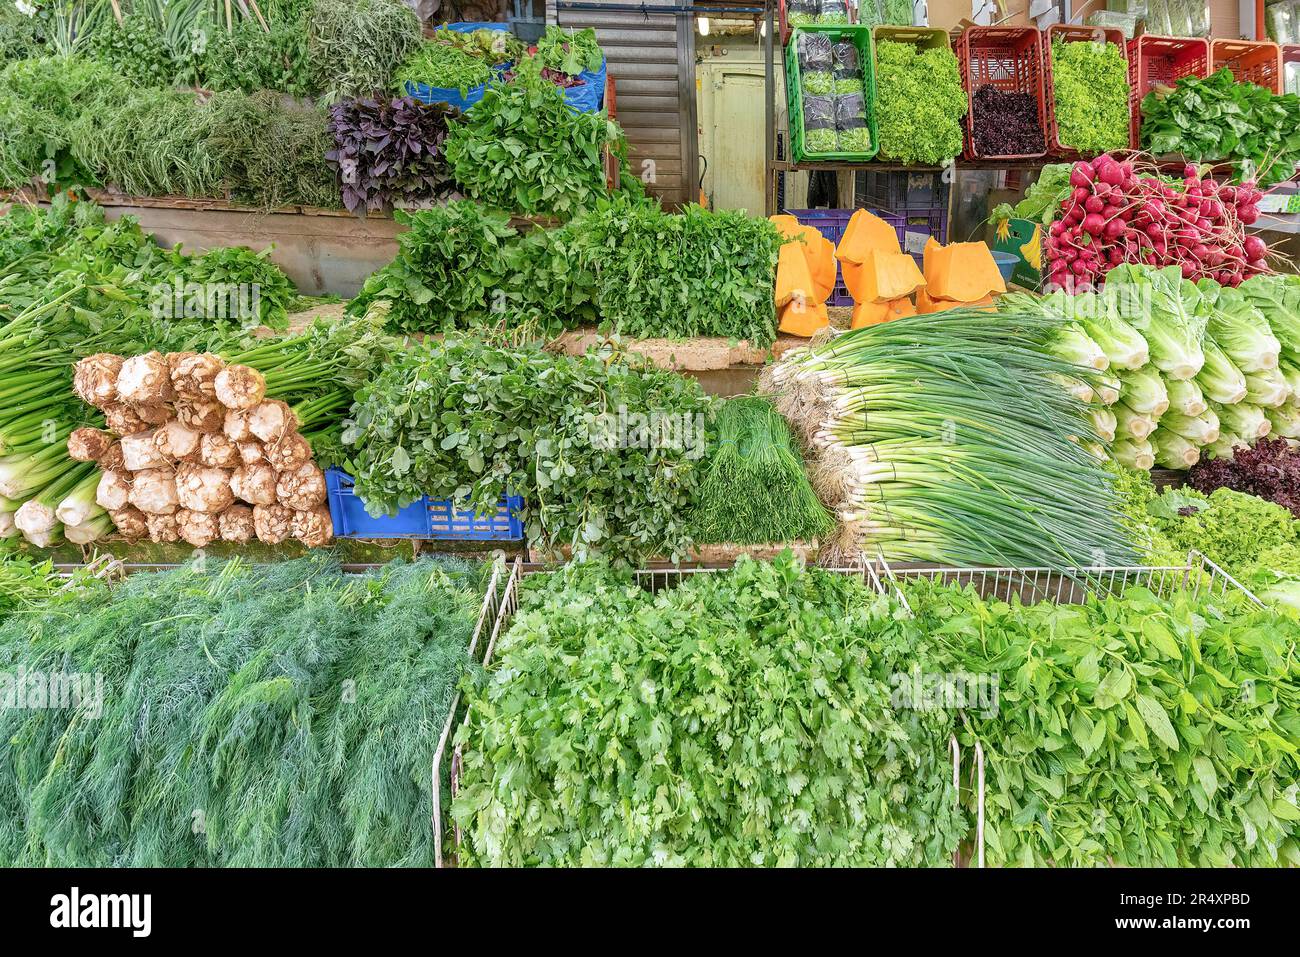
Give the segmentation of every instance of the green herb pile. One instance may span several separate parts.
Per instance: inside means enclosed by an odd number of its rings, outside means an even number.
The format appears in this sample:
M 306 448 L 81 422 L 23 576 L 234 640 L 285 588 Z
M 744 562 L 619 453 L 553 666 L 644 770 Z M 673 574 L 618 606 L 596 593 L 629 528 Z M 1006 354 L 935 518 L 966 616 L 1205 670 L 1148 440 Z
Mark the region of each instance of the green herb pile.
M 209 31 L 201 62 L 201 69 L 204 87 L 215 91 L 236 90 L 251 93 L 261 90 L 274 90 L 297 95 L 310 95 L 317 91 L 308 50 L 306 24 L 301 19 L 288 22 L 271 21 L 267 31 L 255 19 L 237 21 L 231 31 L 220 29 Z
M 947 745 L 954 715 L 891 707 L 892 681 L 911 652 L 890 601 L 867 590 L 859 581 L 798 567 L 788 554 L 773 564 L 742 560 L 731 572 L 697 576 L 653 594 L 599 567 L 572 566 L 529 585 L 512 628 L 499 642 L 487 681 L 471 689 L 461 788 L 452 814 L 465 833 L 460 863 L 487 866 L 947 866 L 967 824 L 955 807 Z
M 391 88 L 393 74 L 422 43 L 420 22 L 413 10 L 401 0 L 314 0 L 308 16 L 308 50 L 319 90 L 330 100 L 346 96 L 370 95 Z
M 1178 80 L 1173 88 L 1157 88 L 1142 100 L 1141 146 L 1155 154 L 1178 153 L 1193 162 L 1230 161 L 1237 167 L 1237 179 L 1255 179 L 1263 186 L 1289 179 L 1300 157 L 1300 98 L 1293 94 L 1279 96 L 1252 82 L 1236 82 L 1231 71 L 1224 67 L 1208 78 L 1188 77 Z
M 422 43 L 394 74 L 394 88 L 404 94 L 406 83 L 423 84 L 436 88 L 460 89 L 462 97 L 472 88 L 485 84 L 493 76 L 492 63 L 483 58 L 451 44 L 435 40 Z
M 109 65 L 114 71 L 138 84 L 162 87 L 171 83 L 177 71 L 158 23 L 146 13 L 131 11 L 119 23 L 112 17 L 106 18 L 104 23 L 90 32 L 86 40 L 86 54 Z
M 956 56 L 947 46 L 921 51 L 913 44 L 882 40 L 876 46 L 875 107 L 881 154 L 904 164 L 943 165 L 962 151 L 962 122 L 969 105 L 961 80 Z
M 537 43 L 535 56 L 540 60 L 543 66 L 562 72 L 569 76 L 577 76 L 584 71 L 597 72 L 605 60 L 594 29 L 570 30 L 551 24 Z
M 83 697 L 78 706 L 0 709 L 0 864 L 38 866 L 429 866 L 433 861 L 429 767 L 456 686 L 469 669 L 468 646 L 479 610 L 486 567 L 447 562 L 395 563 L 363 576 L 344 575 L 332 559 L 313 558 L 254 567 L 236 562 L 138 576 L 10 618 L 0 628 L 0 672 L 102 676 L 101 692 Z
M 943 673 L 955 670 L 997 682 L 994 706 L 968 708 L 964 747 L 981 742 L 988 760 L 986 836 L 988 863 L 994 866 L 1300 866 L 1300 813 L 1293 785 L 1300 767 L 1294 742 L 1300 734 L 1300 668 L 1294 656 L 1295 627 L 1269 612 L 1247 610 L 1239 599 L 1179 593 L 1166 602 L 1140 586 L 1081 606 L 1009 605 L 950 587 L 919 583 L 908 587 L 909 601 L 937 647 L 923 669 Z
M 711 452 L 695 513 L 696 537 L 699 542 L 749 544 L 781 543 L 811 540 L 829 533 L 835 523 L 819 501 L 805 473 L 804 463 L 787 425 L 768 400 L 760 397 L 738 397 L 723 402 L 716 417 L 716 439 Z
M 185 283 L 255 288 L 258 314 L 244 320 L 249 327 L 264 326 L 276 331 L 284 331 L 288 326 L 288 313 L 296 298 L 296 288 L 281 269 L 270 261 L 271 246 L 258 253 L 246 247 L 216 247 L 200 255 L 187 258 L 177 246 L 170 254 Z
M 772 285 L 781 237 L 769 222 L 734 211 L 712 212 L 691 204 L 679 214 L 665 213 L 657 203 L 637 200 L 619 192 L 571 224 L 570 262 L 580 267 L 578 277 L 594 277 L 594 300 L 601 315 L 619 334 L 637 338 L 682 338 L 711 336 L 741 339 L 764 348 L 775 339 L 775 315 Z
M 468 197 L 501 209 L 524 214 L 546 214 L 568 219 L 607 193 L 603 152 L 608 146 L 622 157 L 626 151 L 620 128 L 603 114 L 572 111 L 555 85 L 522 71 L 512 83 L 491 85 L 480 102 L 459 122 L 451 124 L 445 150 L 451 174 Z
M 0 546 L 0 625 L 10 615 L 17 611 L 28 610 L 37 606 L 52 596 L 68 583 L 55 573 L 51 561 L 37 562 L 24 555 L 13 552 Z
M 505 214 L 466 200 L 398 216 L 410 229 L 399 236 L 399 254 L 394 261 L 373 275 L 348 309 L 357 315 L 386 300 L 390 328 L 406 332 L 441 332 L 487 326 L 550 337 L 568 328 L 602 319 L 619 335 L 638 338 L 726 337 L 765 346 L 774 340 L 776 327 L 772 285 L 781 237 L 770 223 L 734 211 L 712 212 L 692 204 L 679 214 L 667 213 L 656 203 L 618 192 L 560 227 L 518 235 Z
M 1127 62 L 1122 52 L 1114 44 L 1090 42 L 1063 42 L 1058 40 L 1052 44 L 1051 56 L 1055 118 L 1060 143 L 1088 156 L 1128 148 L 1130 131 L 1129 92 Z
M 697 500 L 711 404 L 695 380 L 657 369 L 642 359 L 605 349 L 576 358 L 539 351 L 502 348 L 479 341 L 451 338 L 394 356 L 373 382 L 358 391 L 342 439 L 349 447 L 345 466 L 356 481 L 356 491 L 372 514 L 390 514 L 425 495 L 493 515 L 503 494 L 523 495 L 529 538 L 544 548 L 570 547 L 578 558 L 596 550 L 630 562 L 652 555 L 683 556 L 691 544 L 688 508 Z

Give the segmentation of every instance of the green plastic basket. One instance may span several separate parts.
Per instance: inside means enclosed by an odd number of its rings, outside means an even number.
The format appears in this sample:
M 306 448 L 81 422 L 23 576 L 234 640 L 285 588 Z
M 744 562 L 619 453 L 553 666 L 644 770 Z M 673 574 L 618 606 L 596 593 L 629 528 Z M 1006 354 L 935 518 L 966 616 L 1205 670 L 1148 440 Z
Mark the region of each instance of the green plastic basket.
M 873 40 L 872 46 L 873 56 L 872 66 L 874 95 L 874 78 L 876 66 L 874 56 L 876 45 L 880 40 L 911 44 L 919 51 L 923 51 L 934 48 L 952 48 L 948 33 L 939 28 L 887 25 L 878 25 L 872 28 Z M 891 158 L 882 155 L 881 160 L 887 160 Z
M 841 25 L 811 25 L 794 28 L 786 49 L 786 74 L 791 152 L 795 162 L 826 160 L 832 161 L 865 162 L 873 158 L 878 150 L 878 136 L 875 117 L 874 55 L 871 28 L 867 26 Z M 855 44 L 863 74 L 864 90 L 868 128 L 872 146 L 869 151 L 847 152 L 808 152 L 804 145 L 803 108 L 802 86 L 797 52 L 799 36 L 804 33 L 827 34 L 833 43 L 847 38 Z

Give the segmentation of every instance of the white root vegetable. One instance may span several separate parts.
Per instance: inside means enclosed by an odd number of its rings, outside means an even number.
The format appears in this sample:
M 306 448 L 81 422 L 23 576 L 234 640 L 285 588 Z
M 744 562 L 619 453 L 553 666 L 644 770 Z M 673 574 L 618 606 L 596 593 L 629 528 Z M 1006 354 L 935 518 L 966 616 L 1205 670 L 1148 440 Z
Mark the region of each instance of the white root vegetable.
M 129 499 L 129 503 L 148 515 L 171 515 L 177 510 L 179 503 L 175 478 L 170 470 L 156 469 L 150 469 L 135 472 Z
M 170 370 L 165 356 L 161 352 L 155 351 L 131 357 L 124 360 L 117 379 L 117 394 L 121 401 L 141 405 L 167 402 L 174 398 L 175 394 L 171 381 Z
M 293 536 L 309 548 L 321 547 L 329 543 L 333 537 L 332 519 L 328 507 L 319 506 L 309 510 L 302 510 L 293 512 Z
M 223 431 L 232 441 L 239 442 L 254 441 L 255 437 L 251 431 L 249 419 L 246 412 L 235 410 L 230 410 L 225 413 L 223 425 Z
M 266 460 L 264 448 L 261 443 L 254 441 L 246 441 L 237 443 L 240 458 L 242 463 L 246 465 L 264 464 Z
M 178 398 L 173 404 L 176 419 L 189 429 L 203 433 L 219 432 L 223 429 L 226 411 L 222 405 L 214 400 L 187 400 Z
M 102 407 L 109 430 L 119 436 L 124 437 L 148 431 L 151 427 L 151 423 L 135 407 L 120 403 L 111 403 Z
M 197 465 L 183 465 L 177 470 L 175 483 L 178 502 L 182 509 L 198 512 L 219 513 L 234 503 L 234 495 L 231 485 L 231 471 Z
M 63 539 L 63 526 L 57 524 L 47 530 L 24 535 L 28 542 L 37 548 L 50 548 L 60 543 Z
M 240 467 L 232 473 L 230 479 L 230 487 L 235 497 L 251 505 L 270 505 L 276 502 L 277 476 L 275 470 L 265 464 Z
M 124 454 L 119 441 L 115 441 L 98 461 L 101 470 L 110 471 L 126 471 L 125 466 Z
M 326 484 L 324 474 L 314 463 L 308 463 L 290 472 L 283 472 L 278 475 L 276 487 L 276 500 L 297 511 L 308 511 L 326 502 Z
M 149 537 L 153 541 L 159 543 L 173 543 L 181 540 L 175 514 L 153 514 L 145 513 L 145 519 Z
M 96 493 L 96 502 L 102 507 L 111 511 L 121 510 L 127 508 L 129 504 L 132 485 L 129 477 L 126 473 L 115 471 L 102 471 Z
M 109 515 L 119 535 L 129 541 L 134 541 L 147 537 L 149 533 L 146 515 L 133 507 L 128 505 L 120 509 L 113 509 L 109 511 Z
M 169 357 L 172 385 L 177 395 L 191 401 L 216 401 L 215 380 L 224 367 L 223 361 L 216 355 L 209 353 L 174 354 L 176 358 Z
M 264 399 L 266 388 L 265 379 L 261 373 L 251 367 L 240 365 L 229 365 L 217 375 L 214 383 L 216 398 L 229 409 L 244 410 L 253 408 Z
M 264 444 L 264 453 L 268 463 L 278 472 L 289 472 L 313 461 L 313 454 L 310 444 L 297 432 L 286 435 L 276 442 Z
M 185 509 L 181 509 L 176 514 L 176 522 L 179 535 L 181 539 L 197 548 L 201 548 L 220 538 L 218 515 Z
M 255 535 L 254 510 L 250 506 L 237 503 L 227 509 L 218 516 L 221 539 L 226 542 L 245 543 L 253 539 Z
M 177 420 L 172 420 L 153 432 L 154 447 L 167 462 L 197 462 L 200 450 L 200 433 L 185 427 Z
M 165 467 L 169 461 L 158 449 L 154 441 L 154 431 L 146 431 L 123 436 L 120 442 L 126 471 L 135 472 Z
M 73 384 L 74 393 L 86 403 L 99 408 L 114 402 L 117 398 L 117 382 L 124 360 L 120 356 L 104 353 L 90 355 L 76 363 Z
M 0 512 L 0 539 L 7 539 L 16 537 L 20 534 L 14 522 L 14 512 Z
M 79 545 L 87 545 L 99 540 L 111 531 L 107 515 L 101 512 L 99 517 L 78 525 L 64 525 L 64 534 L 68 542 Z
M 279 440 L 288 433 L 295 432 L 298 427 L 297 417 L 291 408 L 281 400 L 265 400 L 247 412 L 249 428 L 253 435 L 264 442 L 271 442 Z
M 237 446 L 223 432 L 206 432 L 201 435 L 199 457 L 199 462 L 207 467 L 233 469 L 239 467 L 242 463 Z
M 58 522 L 54 509 L 42 503 L 36 499 L 32 499 L 20 506 L 14 514 L 14 522 L 19 531 L 31 541 L 33 535 L 40 535 L 52 529 Z
M 75 430 L 70 434 L 67 443 L 69 457 L 76 461 L 88 462 L 97 461 L 104 456 L 115 440 L 111 433 L 90 427 L 83 427 Z
M 278 544 L 291 537 L 293 530 L 293 511 L 285 506 L 277 504 L 258 505 L 253 509 L 254 527 L 257 538 L 265 544 Z

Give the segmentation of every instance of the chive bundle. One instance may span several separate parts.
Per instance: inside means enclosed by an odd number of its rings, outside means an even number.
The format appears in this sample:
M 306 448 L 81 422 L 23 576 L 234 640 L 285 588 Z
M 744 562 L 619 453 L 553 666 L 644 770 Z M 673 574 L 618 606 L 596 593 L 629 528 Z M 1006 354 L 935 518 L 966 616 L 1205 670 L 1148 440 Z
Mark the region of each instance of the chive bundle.
M 756 397 L 740 397 L 725 401 L 716 418 L 717 439 L 700 492 L 700 501 L 695 520 L 697 541 L 712 543 L 761 544 L 810 540 L 830 533 L 834 521 L 813 490 L 787 424 L 767 399 Z
M 985 313 L 975 310 L 954 310 L 854 330 L 821 347 L 791 353 L 764 378 L 778 408 L 816 452 L 811 467 L 812 486 L 840 520 L 840 534 L 822 553 L 822 561 L 836 564 L 878 554 L 888 560 L 952 564 L 1066 567 L 1133 563 L 1136 555 L 1122 530 L 1110 479 L 1097 460 L 1100 442 L 1085 405 L 1058 385 L 1061 376 L 1090 380 L 1097 374 L 1052 355 L 1057 322 L 1030 312 Z

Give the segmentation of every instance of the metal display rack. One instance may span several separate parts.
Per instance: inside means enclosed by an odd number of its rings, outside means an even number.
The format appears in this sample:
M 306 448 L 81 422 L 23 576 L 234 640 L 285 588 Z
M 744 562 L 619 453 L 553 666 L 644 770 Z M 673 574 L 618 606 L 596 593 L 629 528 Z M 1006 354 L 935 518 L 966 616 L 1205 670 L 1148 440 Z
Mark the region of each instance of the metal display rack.
M 1072 604 L 1091 598 L 1117 597 L 1130 587 L 1143 587 L 1164 600 L 1179 591 L 1216 596 L 1238 595 L 1257 608 L 1265 608 L 1262 601 L 1222 568 L 1199 552 L 1191 551 L 1183 564 L 1160 566 L 1097 566 L 1057 569 L 1045 567 L 967 567 L 912 563 L 892 565 L 880 557 L 866 560 L 862 566 L 821 569 L 827 572 L 859 579 L 873 592 L 894 597 L 909 616 L 913 613 L 903 587 L 906 582 L 924 580 L 972 587 L 984 598 L 1033 604 L 1045 602 Z M 472 656 L 489 615 L 492 619 L 491 632 L 482 654 L 481 665 L 489 667 L 498 640 L 508 631 L 518 609 L 520 587 L 524 577 L 553 570 L 541 565 L 526 565 L 517 557 L 505 575 L 503 561 L 497 562 L 470 649 Z M 973 863 L 982 869 L 985 861 L 985 788 L 986 748 L 976 736 L 971 748 L 973 758 L 968 786 L 974 789 L 976 809 Z M 460 698 L 456 696 L 433 761 L 435 867 L 442 867 L 454 861 L 454 851 L 444 858 L 439 780 Z M 668 566 L 636 570 L 635 581 L 649 593 L 672 588 L 694 576 L 728 571 L 731 566 Z M 947 742 L 953 765 L 954 792 L 960 805 L 962 748 L 955 734 Z M 457 743 L 451 747 L 450 781 L 453 798 L 458 793 L 463 746 Z M 468 728 L 469 715 L 466 710 L 459 723 L 461 729 Z M 458 827 L 454 829 L 454 842 L 459 847 L 461 835 Z M 969 728 L 968 716 L 961 710 L 959 719 Z

